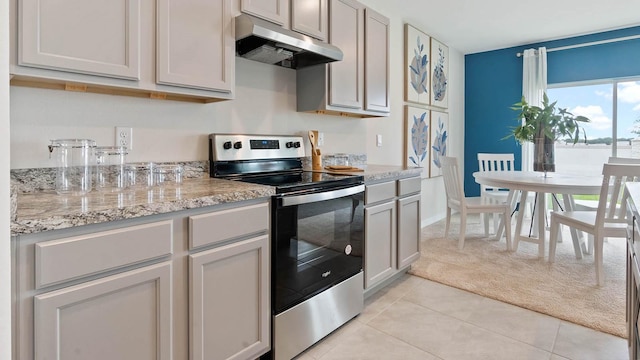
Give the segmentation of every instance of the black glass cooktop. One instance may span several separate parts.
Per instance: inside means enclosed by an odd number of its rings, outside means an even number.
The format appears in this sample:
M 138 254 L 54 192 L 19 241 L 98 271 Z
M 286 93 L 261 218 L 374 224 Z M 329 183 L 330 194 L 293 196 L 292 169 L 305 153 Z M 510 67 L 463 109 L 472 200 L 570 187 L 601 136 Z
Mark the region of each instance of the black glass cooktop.
M 241 181 L 276 187 L 276 193 L 283 193 L 295 191 L 304 190 L 315 188 L 322 189 L 327 189 L 355 185 L 364 183 L 363 176 L 344 174 L 346 175 L 336 174 L 331 174 L 320 172 L 300 171 L 302 172 L 282 173 L 246 176 L 234 179 Z

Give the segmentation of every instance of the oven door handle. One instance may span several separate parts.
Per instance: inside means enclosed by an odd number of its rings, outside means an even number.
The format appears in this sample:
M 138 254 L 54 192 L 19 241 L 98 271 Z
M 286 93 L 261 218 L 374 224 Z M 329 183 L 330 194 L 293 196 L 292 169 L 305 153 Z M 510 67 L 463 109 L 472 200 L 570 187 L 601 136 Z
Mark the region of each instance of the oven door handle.
M 282 196 L 282 206 L 285 207 L 290 206 L 310 203 L 334 199 L 359 193 L 364 191 L 365 187 L 364 185 L 359 185 L 342 189 L 309 194 L 290 196 Z

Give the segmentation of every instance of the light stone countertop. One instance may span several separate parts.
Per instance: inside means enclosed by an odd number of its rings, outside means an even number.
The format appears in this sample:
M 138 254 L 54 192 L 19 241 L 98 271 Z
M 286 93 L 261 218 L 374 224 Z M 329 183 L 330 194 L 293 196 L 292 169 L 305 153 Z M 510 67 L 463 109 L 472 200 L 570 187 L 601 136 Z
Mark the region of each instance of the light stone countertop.
M 56 194 L 52 189 L 18 194 L 17 203 L 17 218 L 11 222 L 11 235 L 30 234 L 79 226 L 141 217 L 246 200 L 269 197 L 275 194 L 275 187 L 211 178 L 207 174 L 203 177 L 185 179 L 181 184 L 139 189 L 135 191 L 106 193 L 94 191 L 85 196 L 64 196 Z M 364 172 L 338 172 L 344 174 L 363 175 L 366 183 L 373 183 L 389 179 L 420 175 L 422 169 L 399 166 L 375 165 L 360 165 Z
M 17 218 L 11 222 L 11 235 L 29 234 L 78 226 L 140 217 L 208 206 L 267 197 L 275 194 L 275 187 L 205 177 L 192 179 L 185 179 L 181 184 L 139 189 L 135 191 L 106 193 L 94 191 L 85 196 L 61 196 L 52 191 L 18 194 Z

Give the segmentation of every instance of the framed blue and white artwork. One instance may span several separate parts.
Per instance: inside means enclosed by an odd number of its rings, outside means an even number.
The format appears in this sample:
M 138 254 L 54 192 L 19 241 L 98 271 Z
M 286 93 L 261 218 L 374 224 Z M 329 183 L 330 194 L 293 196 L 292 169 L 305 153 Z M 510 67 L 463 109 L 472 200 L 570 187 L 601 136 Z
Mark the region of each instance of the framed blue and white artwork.
M 425 105 L 429 105 L 431 89 L 430 84 L 431 75 L 430 74 L 431 58 L 430 49 L 430 36 L 427 35 L 409 24 L 405 24 L 405 101 Z
M 442 176 L 441 163 L 441 158 L 447 155 L 448 138 L 449 118 L 447 113 L 432 110 L 430 115 L 430 156 L 429 160 L 430 170 L 430 177 Z
M 449 52 L 448 47 L 437 40 L 431 37 L 431 59 L 430 63 L 431 73 L 431 89 L 430 96 L 431 106 L 446 108 L 448 107 L 448 88 Z
M 430 143 L 429 129 L 430 121 L 429 110 L 424 109 L 411 106 L 405 106 L 406 140 L 406 167 L 422 167 L 421 177 L 425 178 L 429 176 L 429 169 L 431 148 Z

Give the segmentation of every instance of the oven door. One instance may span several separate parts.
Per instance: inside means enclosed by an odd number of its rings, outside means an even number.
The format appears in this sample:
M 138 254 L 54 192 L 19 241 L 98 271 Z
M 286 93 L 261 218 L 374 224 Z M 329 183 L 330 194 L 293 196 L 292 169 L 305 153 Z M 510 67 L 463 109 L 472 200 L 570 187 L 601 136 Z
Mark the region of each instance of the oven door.
M 362 271 L 364 231 L 364 206 L 363 202 L 364 184 L 343 188 L 307 193 L 285 194 L 277 196 L 273 200 L 272 237 L 272 290 L 274 312 L 278 314 Z

